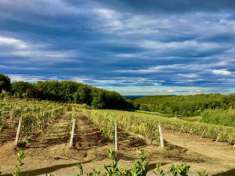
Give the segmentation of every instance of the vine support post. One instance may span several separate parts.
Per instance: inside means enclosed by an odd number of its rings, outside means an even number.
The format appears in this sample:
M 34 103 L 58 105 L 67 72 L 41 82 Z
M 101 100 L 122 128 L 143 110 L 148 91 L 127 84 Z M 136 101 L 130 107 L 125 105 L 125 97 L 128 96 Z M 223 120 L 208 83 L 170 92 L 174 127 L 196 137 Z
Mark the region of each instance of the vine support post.
M 114 124 L 114 149 L 117 154 L 118 151 L 118 134 L 117 123 L 115 119 Z
M 72 126 L 70 139 L 69 146 L 69 148 L 72 148 L 73 147 L 74 139 L 74 135 L 76 123 L 76 119 L 73 118 L 72 121 Z
M 164 148 L 164 139 L 162 131 L 161 124 L 158 125 L 159 131 L 160 143 L 160 147 L 163 148 Z
M 17 130 L 16 135 L 15 142 L 15 146 L 19 145 L 18 144 L 19 139 L 20 135 L 21 128 L 22 124 L 22 117 L 20 117 Z

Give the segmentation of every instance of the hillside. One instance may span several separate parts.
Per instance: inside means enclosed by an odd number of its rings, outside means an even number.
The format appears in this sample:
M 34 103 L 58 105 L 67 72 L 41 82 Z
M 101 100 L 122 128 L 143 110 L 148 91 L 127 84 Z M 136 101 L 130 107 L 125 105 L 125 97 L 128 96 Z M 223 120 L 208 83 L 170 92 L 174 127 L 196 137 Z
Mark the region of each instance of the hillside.
M 0 96 L 12 96 L 18 98 L 26 98 L 42 100 L 48 100 L 67 103 L 75 103 L 86 104 L 95 108 L 118 109 L 131 109 L 133 108 L 132 104 L 127 101 L 125 97 L 121 96 L 120 94 L 116 92 L 98 88 L 85 84 L 79 83 L 74 81 L 66 80 L 60 81 L 56 80 L 40 81 L 32 83 L 31 82 L 19 81 L 11 82 L 10 78 L 6 75 L 0 74 L 0 93 L 3 92 Z
M 232 93 L 232 95 L 212 94 L 201 94 L 197 95 L 180 95 L 174 96 L 176 95 L 162 96 L 148 96 L 134 99 L 133 101 L 137 107 L 138 107 L 142 110 L 144 110 L 163 113 L 175 115 L 190 116 L 200 115 L 205 109 L 215 109 L 219 108 L 224 109 L 228 109 L 229 107 L 233 107 L 235 102 L 235 97 Z

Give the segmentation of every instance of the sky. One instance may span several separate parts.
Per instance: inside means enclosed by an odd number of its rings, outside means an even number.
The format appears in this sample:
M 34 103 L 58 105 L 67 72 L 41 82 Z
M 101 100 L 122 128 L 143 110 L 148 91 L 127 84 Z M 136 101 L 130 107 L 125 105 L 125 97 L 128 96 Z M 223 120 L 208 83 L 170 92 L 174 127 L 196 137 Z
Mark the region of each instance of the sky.
M 228 93 L 235 92 L 235 1 L 230 0 L 121 0 L 15 0 L 0 0 L 0 72 L 8 75 L 14 81 L 20 80 L 34 82 L 41 80 L 72 80 L 119 92 L 124 95 L 184 94 L 207 93 Z

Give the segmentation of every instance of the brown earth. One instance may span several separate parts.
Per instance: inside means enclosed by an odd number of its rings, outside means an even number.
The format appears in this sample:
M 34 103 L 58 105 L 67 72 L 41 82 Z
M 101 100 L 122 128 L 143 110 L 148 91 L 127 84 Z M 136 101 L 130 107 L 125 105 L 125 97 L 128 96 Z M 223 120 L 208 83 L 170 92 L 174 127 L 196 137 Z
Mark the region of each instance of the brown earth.
M 214 175 L 235 176 L 235 151 L 233 148 L 233 146 L 226 143 L 218 142 L 213 141 L 209 139 L 203 138 L 193 135 L 184 134 L 176 132 L 170 131 L 166 131 L 165 129 L 164 133 L 165 139 L 171 143 L 177 146 L 179 146 L 188 149 L 189 152 L 195 152 L 210 159 L 207 162 L 198 164 L 199 163 L 192 164 L 192 167 L 197 168 L 205 169 L 208 171 L 209 175 Z

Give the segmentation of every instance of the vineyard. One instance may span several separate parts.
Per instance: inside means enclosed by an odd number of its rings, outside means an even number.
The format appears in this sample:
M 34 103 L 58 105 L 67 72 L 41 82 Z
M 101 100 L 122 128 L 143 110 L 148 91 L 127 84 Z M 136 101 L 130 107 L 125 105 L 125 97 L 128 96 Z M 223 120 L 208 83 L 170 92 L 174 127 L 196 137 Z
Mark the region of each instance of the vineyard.
M 119 156 L 125 163 L 137 158 L 141 149 L 149 152 L 151 156 L 150 161 L 154 163 L 156 159 L 166 160 L 171 163 L 185 161 L 193 163 L 204 163 L 208 158 L 192 152 L 188 152 L 187 149 L 175 145 L 166 139 L 163 139 L 165 131 L 175 131 L 190 135 L 195 135 L 204 138 L 208 138 L 212 141 L 223 142 L 230 144 L 235 144 L 235 129 L 232 127 L 228 127 L 197 122 L 192 122 L 174 118 L 164 117 L 154 114 L 147 114 L 139 112 L 133 112 L 113 110 L 101 110 L 91 109 L 87 106 L 76 104 L 66 104 L 54 102 L 29 100 L 10 98 L 2 98 L 0 104 L 0 146 L 2 153 L 0 151 L 0 156 L 4 157 L 4 152 L 10 152 L 9 157 L 15 153 L 8 148 L 11 143 L 15 149 L 16 146 L 25 148 L 27 154 L 37 160 L 36 154 L 40 159 L 38 160 L 46 159 L 50 161 L 47 165 L 60 161 L 64 159 L 64 162 L 72 161 L 87 162 L 87 160 L 95 161 L 94 157 L 105 160 L 106 151 L 111 148 L 118 150 Z M 5 164 L 1 164 L 1 168 L 6 168 L 3 172 L 9 173 L 8 165 L 12 165 L 10 158 Z M 163 137 L 159 128 L 159 124 L 163 130 Z M 32 166 L 30 166 L 24 168 L 30 170 Z M 161 147 L 165 147 L 163 151 Z
M 16 129 L 19 121 L 22 117 L 22 131 L 21 138 L 23 138 L 27 141 L 27 138 L 33 138 L 33 136 L 36 136 L 44 132 L 45 129 L 51 124 L 55 121 L 56 121 L 59 116 L 63 114 L 65 110 L 65 106 L 61 104 L 45 102 L 29 101 L 9 99 L 1 101 L 0 106 L 0 128 L 1 134 L 0 143 L 4 142 L 4 138 L 10 140 L 14 137 L 12 134 Z
M 184 133 L 201 136 L 201 137 L 208 138 L 221 142 L 227 142 L 231 144 L 235 144 L 235 129 L 231 127 L 227 127 L 219 125 L 213 125 L 204 123 L 196 122 L 185 121 L 180 119 L 174 118 L 166 118 L 154 115 L 140 113 L 136 112 L 118 111 L 112 110 L 114 111 L 108 110 L 83 110 L 94 122 L 101 126 L 104 130 L 110 129 L 111 121 L 117 121 L 121 127 L 128 131 L 130 131 L 137 134 L 141 134 L 149 140 L 158 142 L 159 137 L 158 124 L 162 124 L 162 126 L 166 129 L 177 131 Z

